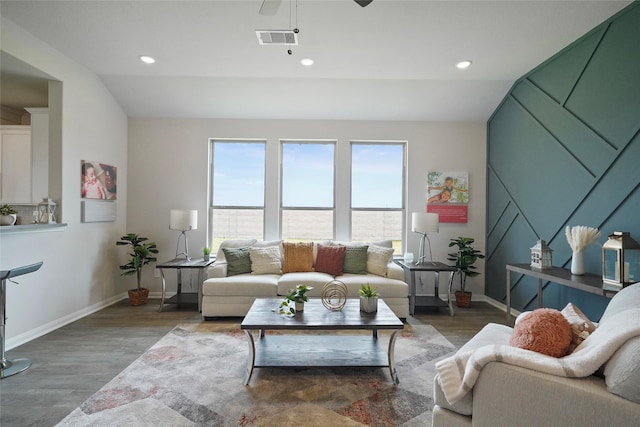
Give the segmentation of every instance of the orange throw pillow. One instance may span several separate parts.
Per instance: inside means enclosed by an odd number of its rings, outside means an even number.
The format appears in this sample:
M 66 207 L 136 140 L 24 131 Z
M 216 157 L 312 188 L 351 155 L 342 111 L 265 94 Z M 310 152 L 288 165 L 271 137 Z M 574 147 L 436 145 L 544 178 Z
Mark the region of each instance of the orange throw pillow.
M 305 243 L 301 242 L 295 243 L 287 242 L 283 242 L 283 262 L 282 271 L 283 273 L 294 272 L 309 272 L 313 271 L 313 243 Z
M 562 357 L 568 354 L 572 339 L 572 332 L 570 324 L 560 311 L 553 309 L 547 309 L 544 308 L 535 310 L 520 320 L 514 327 L 510 341 L 510 345 L 516 347 L 536 352 L 558 358 Z

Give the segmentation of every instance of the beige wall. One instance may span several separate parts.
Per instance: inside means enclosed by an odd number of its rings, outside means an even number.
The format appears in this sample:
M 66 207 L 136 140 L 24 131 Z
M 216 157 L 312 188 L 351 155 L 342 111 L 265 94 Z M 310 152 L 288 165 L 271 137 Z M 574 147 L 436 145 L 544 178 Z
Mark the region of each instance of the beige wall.
M 459 236 L 471 236 L 477 239 L 477 248 L 484 252 L 486 180 L 486 127 L 484 123 L 452 123 L 276 120 L 240 120 L 141 118 L 129 119 L 129 170 L 128 229 L 147 236 L 158 242 L 160 252 L 159 260 L 171 259 L 175 253 L 177 233 L 168 229 L 169 209 L 198 209 L 199 227 L 189 234 L 190 252 L 199 251 L 205 245 L 207 217 L 209 138 L 254 138 L 267 140 L 267 155 L 278 159 L 279 139 L 325 139 L 336 140 L 338 162 L 344 163 L 338 171 L 348 171 L 350 140 L 408 140 L 408 212 L 425 210 L 426 173 L 430 170 L 468 171 L 470 184 L 469 224 L 441 224 L 440 233 L 431 236 L 434 259 L 446 260 L 449 239 Z M 266 213 L 267 223 L 275 223 L 278 213 L 277 186 L 268 186 Z M 348 208 L 338 213 L 336 239 L 348 240 Z M 408 250 L 418 253 L 419 235 L 410 233 L 410 223 L 405 225 Z M 484 290 L 483 275 L 470 280 L 470 289 L 480 296 Z M 349 192 L 337 190 L 336 205 L 349 206 Z M 159 281 L 148 271 L 146 275 L 147 285 L 153 290 L 159 290 Z M 268 170 L 266 182 L 277 182 L 279 170 Z M 279 234 L 277 229 L 267 229 L 265 239 L 277 239 Z M 348 177 L 338 176 L 337 182 L 348 182 Z M 430 278 L 425 276 L 424 281 L 431 284 Z M 430 286 L 424 293 L 433 292 Z M 168 279 L 175 281 L 171 274 Z

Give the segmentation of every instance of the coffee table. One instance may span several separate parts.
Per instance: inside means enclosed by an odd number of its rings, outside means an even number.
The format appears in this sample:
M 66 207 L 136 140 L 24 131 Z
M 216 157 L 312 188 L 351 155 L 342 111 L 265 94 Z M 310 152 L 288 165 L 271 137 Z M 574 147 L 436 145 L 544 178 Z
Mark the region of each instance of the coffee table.
M 393 312 L 381 298 L 378 302 L 378 313 L 368 313 L 360 312 L 359 299 L 348 299 L 341 311 L 331 311 L 324 307 L 320 299 L 313 299 L 305 303 L 304 311 L 292 316 L 281 315 L 277 312 L 282 299 L 266 298 L 256 299 L 241 324 L 241 329 L 245 331 L 249 344 L 249 359 L 244 385 L 248 385 L 255 368 L 272 367 L 388 367 L 393 381 L 398 385 L 399 381 L 394 365 L 394 348 L 397 335 L 404 327 L 403 323 Z M 378 330 L 393 330 L 386 351 L 378 339 Z M 265 334 L 265 330 L 314 332 L 308 333 L 269 335 Z M 340 334 L 336 332 L 345 330 L 362 331 L 371 331 L 371 335 L 367 334 Z M 259 337 L 256 341 L 251 330 L 260 330 Z M 320 335 L 314 331 L 327 331 Z

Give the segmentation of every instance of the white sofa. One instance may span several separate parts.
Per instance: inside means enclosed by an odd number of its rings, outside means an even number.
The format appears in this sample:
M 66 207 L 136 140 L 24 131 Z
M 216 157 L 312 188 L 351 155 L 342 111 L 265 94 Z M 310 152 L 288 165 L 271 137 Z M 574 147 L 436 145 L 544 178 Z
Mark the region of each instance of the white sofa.
M 245 273 L 228 276 L 227 263 L 222 248 L 236 247 L 234 248 L 247 247 L 251 248 L 275 246 L 282 248 L 281 242 L 258 242 L 253 239 L 243 241 L 226 241 L 222 243 L 216 260 L 208 270 L 208 278 L 203 282 L 202 297 L 202 313 L 205 320 L 220 317 L 244 317 L 256 298 L 281 298 L 300 283 L 314 288 L 307 294 L 312 298 L 320 297 L 324 285 L 334 280 L 338 280 L 346 285 L 349 298 L 357 298 L 360 286 L 367 283 L 378 290 L 380 296 L 399 318 L 406 319 L 409 313 L 408 293 L 409 288 L 404 279 L 404 271 L 389 258 L 383 275 L 367 272 L 363 274 L 353 274 L 347 273 L 337 276 L 318 271 L 288 272 L 281 274 L 265 274 Z M 377 242 L 366 246 L 390 247 L 390 242 Z M 323 242 L 320 244 L 338 245 L 338 242 Z M 314 250 L 314 266 L 316 254 Z
M 581 378 L 568 378 L 535 371 L 524 367 L 495 361 L 484 366 L 473 387 L 462 399 L 453 404 L 448 403 L 437 375 L 434 381 L 434 396 L 435 406 L 433 410 L 432 427 L 479 426 L 640 426 L 640 336 L 635 336 L 617 349 L 613 355 L 596 374 Z M 640 308 L 640 282 L 625 288 L 613 297 L 600 320 L 598 327 L 617 328 L 617 321 L 625 316 L 616 316 L 628 310 Z M 458 351 L 462 353 L 489 345 L 508 345 L 513 329 L 504 325 L 488 324 Z

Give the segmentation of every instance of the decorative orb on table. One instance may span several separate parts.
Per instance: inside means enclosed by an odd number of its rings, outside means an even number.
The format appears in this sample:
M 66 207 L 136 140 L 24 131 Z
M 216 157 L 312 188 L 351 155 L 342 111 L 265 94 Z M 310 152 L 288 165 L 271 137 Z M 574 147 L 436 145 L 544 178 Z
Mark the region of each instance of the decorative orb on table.
M 348 296 L 348 290 L 346 285 L 342 282 L 338 280 L 332 280 L 324 285 L 322 289 L 322 303 L 328 310 L 335 311 L 340 311 L 346 303 Z

